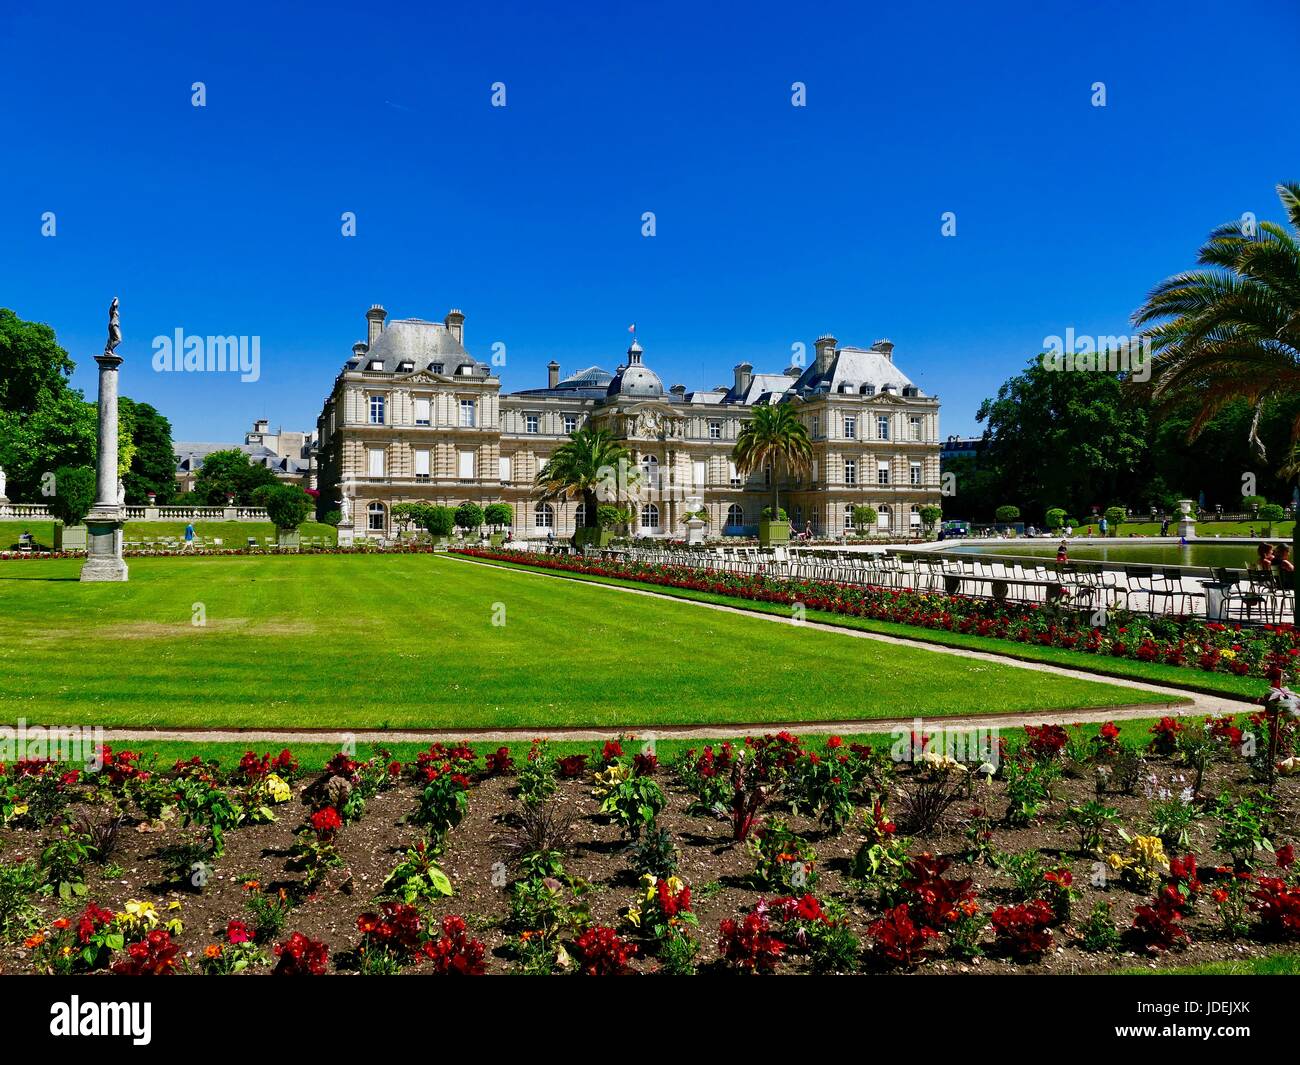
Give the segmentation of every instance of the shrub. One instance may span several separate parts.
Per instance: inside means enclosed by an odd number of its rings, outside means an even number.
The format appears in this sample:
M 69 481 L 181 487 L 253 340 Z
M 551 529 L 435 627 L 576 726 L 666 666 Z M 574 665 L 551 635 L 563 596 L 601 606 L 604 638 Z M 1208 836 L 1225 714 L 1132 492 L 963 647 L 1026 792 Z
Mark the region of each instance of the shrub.
M 1020 517 L 1020 511 L 1018 507 L 1013 505 L 1003 505 L 996 508 L 995 514 L 995 518 L 998 523 L 1006 524 L 1018 521 Z
M 485 516 L 484 510 L 478 504 L 467 501 L 459 505 L 455 510 L 454 519 L 455 525 L 465 531 L 476 531 L 484 524 Z
M 483 516 L 484 522 L 494 529 L 509 526 L 513 523 L 513 509 L 510 504 L 497 502 L 490 504 L 484 509 Z
M 814 885 L 817 875 L 815 871 L 816 855 L 812 845 L 792 831 L 783 819 L 773 817 L 754 832 L 747 846 L 755 861 L 753 881 L 757 889 L 778 891 L 786 893 L 801 893 Z
M 312 511 L 314 505 L 312 500 L 302 488 L 296 485 L 282 484 L 271 489 L 267 494 L 265 505 L 268 516 L 278 529 L 284 532 L 296 530 Z
M 95 503 L 96 485 L 96 473 L 91 467 L 77 466 L 63 466 L 54 471 L 55 494 L 47 499 L 50 513 L 65 525 L 72 526 L 81 524 Z
M 456 511 L 448 507 L 442 506 L 432 506 L 423 513 L 426 531 L 435 538 L 444 538 L 450 536 L 456 525 Z
M 611 817 L 620 826 L 631 840 L 637 840 L 644 829 L 652 825 L 667 802 L 663 791 L 653 779 L 643 776 L 629 776 L 615 783 L 600 805 L 600 812 Z
M 451 881 L 436 860 L 440 852 L 440 847 L 436 838 L 427 837 L 418 841 L 406 850 L 404 857 L 387 876 L 380 887 L 380 894 L 400 897 L 407 906 L 419 903 L 428 904 L 441 897 L 451 896 L 453 892 Z
M 922 854 L 907 862 L 907 877 L 901 881 L 900 886 L 906 897 L 911 917 L 926 926 L 940 932 L 948 925 L 957 920 L 962 904 L 973 899 L 975 894 L 971 879 L 946 879 L 943 875 L 951 865 L 950 859 Z
M 1112 905 L 1107 899 L 1096 903 L 1093 908 L 1079 924 L 1080 942 L 1084 949 L 1096 953 L 1108 953 L 1117 950 L 1120 944 L 1120 934 L 1112 916 Z

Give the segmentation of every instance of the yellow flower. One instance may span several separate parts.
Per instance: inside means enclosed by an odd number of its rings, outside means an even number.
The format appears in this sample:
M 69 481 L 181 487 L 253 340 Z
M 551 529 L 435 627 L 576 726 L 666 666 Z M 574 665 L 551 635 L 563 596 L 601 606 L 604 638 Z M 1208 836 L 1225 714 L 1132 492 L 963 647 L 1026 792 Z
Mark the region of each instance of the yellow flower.
M 266 793 L 272 802 L 277 803 L 288 802 L 292 797 L 292 791 L 287 782 L 277 775 L 273 773 L 267 775 L 263 786 Z

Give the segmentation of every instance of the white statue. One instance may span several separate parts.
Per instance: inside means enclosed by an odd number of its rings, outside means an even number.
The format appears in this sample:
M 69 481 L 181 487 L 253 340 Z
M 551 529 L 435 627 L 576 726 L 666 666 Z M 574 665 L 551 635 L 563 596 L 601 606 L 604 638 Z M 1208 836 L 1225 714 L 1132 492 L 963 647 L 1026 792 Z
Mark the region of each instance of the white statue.
M 117 505 L 122 507 L 125 503 L 125 488 L 123 483 L 120 479 L 117 484 Z
M 7 500 L 6 491 L 6 475 L 2 467 L 0 467 L 0 502 Z
M 342 524 L 350 523 L 351 500 L 345 493 L 340 500 L 340 510 L 342 517 Z

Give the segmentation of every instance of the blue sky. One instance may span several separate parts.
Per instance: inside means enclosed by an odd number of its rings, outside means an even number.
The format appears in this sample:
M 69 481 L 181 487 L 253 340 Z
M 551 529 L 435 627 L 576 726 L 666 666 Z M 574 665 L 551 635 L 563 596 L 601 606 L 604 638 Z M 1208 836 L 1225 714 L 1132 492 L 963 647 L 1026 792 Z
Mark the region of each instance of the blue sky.
M 706 388 L 729 381 L 736 361 L 779 372 L 796 344 L 829 331 L 849 345 L 890 337 L 901 368 L 942 401 L 944 433 L 974 432 L 976 407 L 1054 334 L 1120 334 L 1151 284 L 1188 265 L 1208 229 L 1245 211 L 1276 218 L 1275 182 L 1300 178 L 1294 110 L 1299 12 L 1293 3 L 1139 5 L 1119 3 L 861 5 L 786 4 L 392 5 L 10 5 L 0 17 L 6 55 L 0 79 L 8 159 L 0 171 L 0 305 L 52 325 L 78 364 L 75 382 L 93 394 L 93 354 L 102 348 L 108 301 L 121 297 L 125 394 L 153 403 L 172 419 L 176 439 L 236 440 L 255 418 L 307 429 L 375 301 L 395 316 L 440 319 L 452 305 L 465 310 L 467 346 L 480 357 L 505 344 L 504 388 L 537 387 L 552 357 L 567 371 L 595 363 L 614 369 L 636 321 L 648 362 L 666 382 Z M 175 332 L 260 336 L 261 380 L 152 372 L 151 338 Z M 794 81 L 807 84 L 807 107 L 790 106 Z M 190 106 L 193 82 L 206 83 L 207 107 Z M 342 212 L 356 212 L 357 236 L 341 236 Z M 492 83 L 505 83 L 507 107 L 491 107 Z M 641 236 L 642 212 L 656 213 L 656 236 Z M 956 213 L 957 236 L 941 236 L 943 212 Z M 57 236 L 41 236 L 42 213 L 55 212 Z M 1107 106 L 1091 106 L 1096 81 L 1105 82 Z

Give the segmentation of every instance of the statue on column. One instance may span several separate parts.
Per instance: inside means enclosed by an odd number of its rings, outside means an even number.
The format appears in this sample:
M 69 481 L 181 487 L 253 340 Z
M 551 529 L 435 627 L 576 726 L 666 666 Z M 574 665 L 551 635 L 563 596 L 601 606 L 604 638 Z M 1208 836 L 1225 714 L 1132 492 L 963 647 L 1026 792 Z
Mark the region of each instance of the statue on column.
M 109 313 L 109 327 L 104 354 L 113 356 L 121 341 L 121 331 L 118 307 L 119 303 L 118 298 L 114 297 L 111 303 Z
M 5 472 L 1 466 L 0 469 L 0 503 L 7 501 L 6 490 L 6 485 L 7 481 Z

